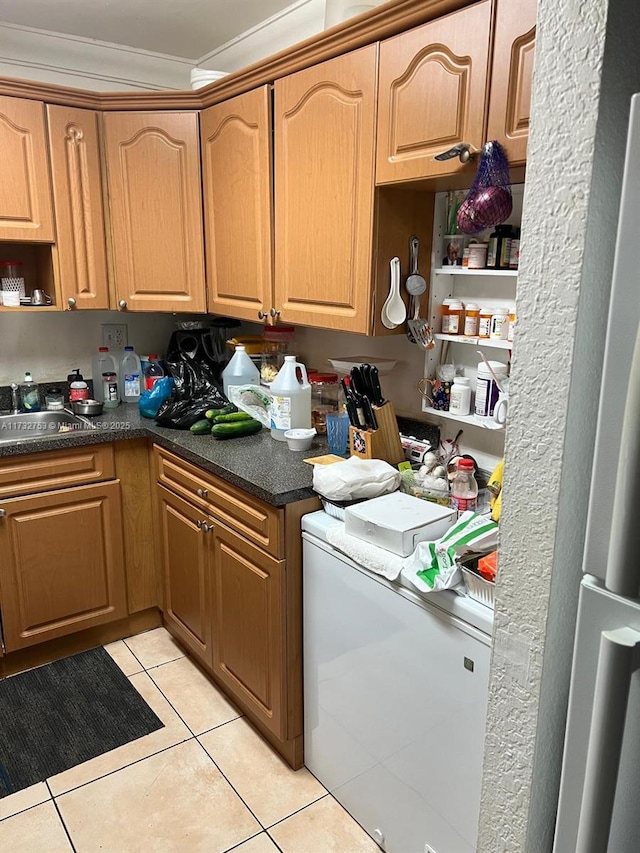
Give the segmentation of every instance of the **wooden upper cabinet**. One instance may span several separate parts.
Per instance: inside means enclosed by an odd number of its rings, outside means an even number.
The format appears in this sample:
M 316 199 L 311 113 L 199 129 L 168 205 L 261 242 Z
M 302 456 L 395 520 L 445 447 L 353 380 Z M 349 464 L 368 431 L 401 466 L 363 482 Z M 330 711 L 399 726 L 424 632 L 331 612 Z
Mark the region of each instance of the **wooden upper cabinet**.
M 53 208 L 51 194 L 44 105 L 40 102 L 0 96 L 0 240 L 54 242 Z
M 208 295 L 209 311 L 255 321 L 259 312 L 268 312 L 272 305 L 273 251 L 272 245 L 271 148 L 271 115 L 269 86 L 262 87 L 210 108 L 201 113 L 201 132 Z
M 109 305 L 98 122 L 98 112 L 68 107 L 48 105 L 47 110 L 54 200 L 55 206 L 60 286 L 64 307 L 106 309 Z
M 0 522 L 0 597 L 5 645 L 8 652 L 125 617 L 127 613 L 119 483 L 114 481 L 1 501 L 5 513 Z
M 275 194 L 276 240 L 275 307 L 283 321 L 365 334 L 371 329 L 371 292 L 377 45 L 372 45 L 336 58 L 276 81 L 274 113 L 275 135 Z
M 201 312 L 206 311 L 198 117 L 197 112 L 125 113 L 105 113 L 104 123 L 113 259 L 113 269 L 117 307 L 132 310 Z
M 376 180 L 378 184 L 455 174 L 465 169 L 474 174 L 477 162 L 462 166 L 458 158 L 437 162 L 433 157 L 460 143 L 467 143 L 478 151 L 483 143 L 491 10 L 490 0 L 478 3 L 382 42 L 380 46 Z
M 496 139 L 504 145 L 510 164 L 524 163 L 526 155 L 529 130 L 531 93 L 535 43 L 537 0 L 520 0 L 516 3 L 505 0 L 498 0 L 496 20 L 487 135 L 487 139 Z

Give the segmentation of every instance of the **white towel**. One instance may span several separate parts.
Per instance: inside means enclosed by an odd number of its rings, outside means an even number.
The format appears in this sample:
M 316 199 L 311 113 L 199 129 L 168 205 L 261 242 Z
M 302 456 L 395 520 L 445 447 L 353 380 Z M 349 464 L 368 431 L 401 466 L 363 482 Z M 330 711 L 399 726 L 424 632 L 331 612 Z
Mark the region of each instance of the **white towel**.
M 392 581 L 396 580 L 401 572 L 404 558 L 372 544 L 346 533 L 344 524 L 340 523 L 328 529 L 326 535 L 329 543 L 360 565 Z

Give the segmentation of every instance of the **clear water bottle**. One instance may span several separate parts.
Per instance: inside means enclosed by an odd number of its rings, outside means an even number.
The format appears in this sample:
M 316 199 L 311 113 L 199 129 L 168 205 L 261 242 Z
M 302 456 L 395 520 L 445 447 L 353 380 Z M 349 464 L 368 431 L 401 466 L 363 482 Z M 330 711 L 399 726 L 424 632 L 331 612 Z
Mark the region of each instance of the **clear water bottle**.
M 286 355 L 284 359 L 284 363 L 270 387 L 270 391 L 273 396 L 271 408 L 271 436 L 276 440 L 285 441 L 284 434 L 288 429 L 311 428 L 311 387 L 304 364 L 297 362 L 295 355 Z M 300 372 L 301 379 L 297 378 Z
M 139 401 L 140 395 L 143 389 L 143 378 L 140 358 L 135 351 L 133 346 L 125 346 L 124 350 L 120 357 L 119 372 L 119 381 L 120 399 L 127 403 L 131 402 L 136 403 Z
M 452 483 L 451 492 L 451 505 L 460 514 L 466 511 L 471 511 L 475 512 L 477 509 L 478 487 L 474 474 L 475 470 L 475 465 L 472 459 L 462 458 L 458 462 L 458 471 Z
M 238 386 L 248 384 L 260 385 L 260 372 L 246 352 L 245 346 L 241 345 L 236 345 L 234 354 L 222 373 L 224 394 L 228 397 L 228 390 L 230 386 Z
M 145 380 L 144 384 L 146 390 L 152 390 L 155 383 L 157 381 L 164 376 L 164 370 L 158 362 L 158 354 L 149 354 L 149 360 L 144 371 Z
M 21 408 L 22 412 L 37 412 L 41 410 L 40 401 L 39 388 L 38 384 L 34 381 L 30 372 L 26 370 L 23 383 L 19 387 L 19 392 Z
M 97 353 L 93 356 L 92 363 L 93 395 L 96 400 L 104 403 L 103 382 L 103 373 L 118 373 L 118 364 L 114 355 L 110 354 L 108 347 L 99 347 Z

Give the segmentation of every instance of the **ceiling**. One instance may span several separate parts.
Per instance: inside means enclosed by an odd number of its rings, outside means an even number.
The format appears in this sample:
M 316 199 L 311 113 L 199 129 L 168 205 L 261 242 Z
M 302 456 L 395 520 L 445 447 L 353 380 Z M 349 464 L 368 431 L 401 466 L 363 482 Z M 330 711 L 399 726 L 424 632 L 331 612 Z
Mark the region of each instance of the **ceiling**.
M 113 43 L 184 58 L 195 62 L 206 54 L 292 4 L 294 0 L 0 0 L 0 21 L 12 24 Z

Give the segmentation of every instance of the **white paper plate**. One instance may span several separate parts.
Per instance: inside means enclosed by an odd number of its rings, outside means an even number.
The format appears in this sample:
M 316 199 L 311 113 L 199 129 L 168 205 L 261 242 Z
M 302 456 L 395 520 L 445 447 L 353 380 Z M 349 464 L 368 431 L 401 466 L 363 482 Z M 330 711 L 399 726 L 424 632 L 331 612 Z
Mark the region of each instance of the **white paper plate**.
M 397 364 L 397 360 L 363 355 L 358 356 L 329 358 L 328 360 L 335 371 L 339 373 L 348 374 L 352 368 L 361 364 L 367 363 L 378 368 L 379 375 L 389 374 Z

